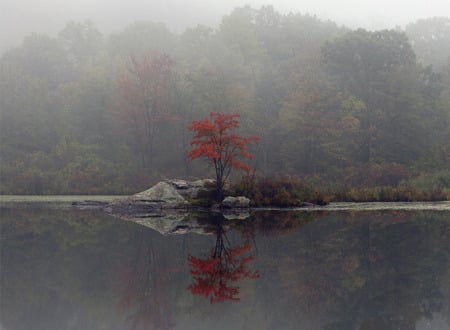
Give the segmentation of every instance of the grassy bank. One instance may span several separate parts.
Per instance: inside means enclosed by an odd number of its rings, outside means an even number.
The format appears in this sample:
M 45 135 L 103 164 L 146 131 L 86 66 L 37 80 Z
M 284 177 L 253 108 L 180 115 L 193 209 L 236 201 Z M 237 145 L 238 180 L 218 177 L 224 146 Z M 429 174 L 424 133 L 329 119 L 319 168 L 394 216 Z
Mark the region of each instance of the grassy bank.
M 426 188 L 416 187 L 412 185 L 403 185 L 395 187 L 390 186 L 358 187 L 321 188 L 305 183 L 298 178 L 286 177 L 278 177 L 280 178 L 244 179 L 230 189 L 230 194 L 247 196 L 251 199 L 254 206 L 259 207 L 273 206 L 278 207 L 295 207 L 307 204 L 325 205 L 331 202 L 417 202 L 450 201 L 450 190 L 427 186 Z
M 362 187 L 354 188 L 342 189 L 331 194 L 330 200 L 336 202 L 409 202 L 442 201 L 446 201 L 450 200 L 450 193 L 444 190 L 439 189 L 428 191 L 419 190 L 413 187 L 392 187 L 387 186 L 383 187 L 374 187 L 366 188 Z

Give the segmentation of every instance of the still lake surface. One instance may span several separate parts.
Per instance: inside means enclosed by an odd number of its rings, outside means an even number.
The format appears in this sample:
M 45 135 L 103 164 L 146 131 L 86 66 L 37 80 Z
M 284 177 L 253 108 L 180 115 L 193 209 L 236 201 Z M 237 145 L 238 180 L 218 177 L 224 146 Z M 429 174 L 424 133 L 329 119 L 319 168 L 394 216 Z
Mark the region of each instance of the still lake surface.
M 191 215 L 189 220 L 179 218 L 142 220 L 140 224 L 113 217 L 99 210 L 37 209 L 2 208 L 0 216 L 0 329 L 46 329 L 309 329 L 450 329 L 450 210 L 410 210 L 398 209 L 363 211 L 340 210 L 307 212 L 257 212 L 247 219 L 228 220 L 220 214 L 205 214 Z

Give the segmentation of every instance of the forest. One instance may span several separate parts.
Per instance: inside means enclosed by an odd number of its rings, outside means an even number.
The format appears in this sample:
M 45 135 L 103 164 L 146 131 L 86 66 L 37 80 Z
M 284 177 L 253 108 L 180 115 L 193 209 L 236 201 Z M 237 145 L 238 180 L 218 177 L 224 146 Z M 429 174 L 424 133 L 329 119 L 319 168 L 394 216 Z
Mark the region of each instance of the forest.
M 440 17 L 424 19 L 390 30 L 370 31 L 362 29 L 353 30 L 313 16 L 293 13 L 281 14 L 270 6 L 258 8 L 238 7 L 224 17 L 217 28 L 199 25 L 177 33 L 160 23 L 140 21 L 110 35 L 103 35 L 91 21 L 70 22 L 55 36 L 31 34 L 18 46 L 3 53 L 0 59 L 0 194 L 130 194 L 146 189 L 161 179 L 213 177 L 213 171 L 200 161 L 190 162 L 188 156 L 192 134 L 187 128 L 192 121 L 205 118 L 212 112 L 240 114 L 240 133 L 259 137 L 259 144 L 251 146 L 253 177 L 293 178 L 330 191 L 386 187 L 412 189 L 425 192 L 442 191 L 450 196 L 450 18 Z

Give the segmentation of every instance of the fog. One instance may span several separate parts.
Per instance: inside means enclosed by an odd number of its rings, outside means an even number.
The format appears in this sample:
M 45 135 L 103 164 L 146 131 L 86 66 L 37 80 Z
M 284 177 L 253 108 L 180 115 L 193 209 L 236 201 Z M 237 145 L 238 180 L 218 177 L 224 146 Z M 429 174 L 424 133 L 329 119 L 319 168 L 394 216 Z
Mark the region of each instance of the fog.
M 204 0 L 129 1 L 123 2 L 100 0 L 34 0 L 40 6 L 31 6 L 32 0 L 0 0 L 0 160 L 0 194 L 128 194 L 144 190 L 164 178 L 203 178 L 216 176 L 210 163 L 191 157 L 192 124 L 217 112 L 241 118 L 238 131 L 251 146 L 249 163 L 237 163 L 233 179 L 237 181 L 242 173 L 253 169 L 252 178 L 291 177 L 337 192 L 338 199 L 345 200 L 340 191 L 349 191 L 349 200 L 355 201 L 353 187 L 387 187 L 391 190 L 373 190 L 373 197 L 362 190 L 358 200 L 412 200 L 411 190 L 416 192 L 415 200 L 450 200 L 450 142 L 450 9 L 443 0 L 402 2 L 384 0 L 376 2 L 316 0 L 281 0 L 269 8 L 260 0 L 252 0 L 247 4 L 235 0 L 211 3 Z M 281 203 L 292 198 L 279 195 Z
M 416 21 L 417 19 L 435 16 L 450 16 L 450 2 L 446 0 L 401 0 L 397 1 L 385 0 L 372 1 L 366 0 L 279 0 L 275 1 L 259 0 L 244 1 L 238 0 L 219 1 L 201 0 L 138 0 L 120 1 L 98 0 L 2 0 L 0 6 L 0 52 L 19 44 L 23 38 L 33 32 L 49 34 L 54 34 L 61 30 L 68 21 L 81 21 L 87 19 L 91 20 L 103 33 L 109 33 L 120 29 L 129 24 L 138 20 L 150 20 L 164 23 L 175 31 L 181 31 L 187 27 L 202 24 L 214 27 L 218 25 L 222 16 L 230 12 L 233 8 L 246 5 L 258 8 L 263 5 L 273 5 L 276 10 L 282 13 L 296 12 L 305 13 L 317 16 L 323 19 L 329 19 L 352 28 L 361 27 L 372 30 L 400 26 Z

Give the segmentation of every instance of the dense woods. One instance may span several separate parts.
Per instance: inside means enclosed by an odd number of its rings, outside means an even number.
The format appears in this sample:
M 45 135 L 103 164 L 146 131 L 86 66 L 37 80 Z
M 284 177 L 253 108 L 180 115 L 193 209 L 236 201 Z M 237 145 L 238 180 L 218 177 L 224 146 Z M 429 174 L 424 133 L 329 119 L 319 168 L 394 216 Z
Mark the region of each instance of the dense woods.
M 113 35 L 102 35 L 92 22 L 69 22 L 57 36 L 33 34 L 24 39 L 21 45 L 4 53 L 0 60 L 0 144 L 1 169 L 0 194 L 125 194 L 142 190 L 162 178 L 179 177 L 214 177 L 214 172 L 203 164 L 188 161 L 189 142 L 193 136 L 187 127 L 192 121 L 207 117 L 211 112 L 240 113 L 240 134 L 260 136 L 260 143 L 249 150 L 255 157 L 251 165 L 256 177 L 290 176 L 334 190 L 368 187 L 411 187 L 425 191 L 450 188 L 450 18 L 430 18 L 411 23 L 403 29 L 377 31 L 353 30 L 303 14 L 280 14 L 273 7 L 252 8 L 242 6 L 223 18 L 219 27 L 196 26 L 176 34 L 160 23 L 138 22 Z

